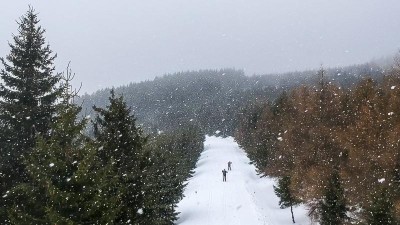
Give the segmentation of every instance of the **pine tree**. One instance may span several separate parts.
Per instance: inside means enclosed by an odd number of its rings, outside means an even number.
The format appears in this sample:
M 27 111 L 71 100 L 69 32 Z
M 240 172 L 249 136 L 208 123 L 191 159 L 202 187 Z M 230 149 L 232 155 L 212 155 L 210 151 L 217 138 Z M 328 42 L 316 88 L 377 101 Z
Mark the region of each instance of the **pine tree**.
M 114 91 L 111 90 L 110 104 L 104 109 L 93 107 L 97 115 L 94 124 L 94 134 L 97 141 L 100 146 L 99 156 L 103 164 L 107 164 L 112 158 L 114 161 L 113 167 L 116 172 L 120 183 L 124 188 L 124 192 L 122 198 L 122 210 L 117 221 L 121 223 L 127 221 L 131 221 L 138 224 L 143 219 L 144 195 L 143 191 L 144 179 L 146 176 L 146 171 L 149 166 L 147 153 L 143 151 L 143 146 L 147 140 L 140 127 L 136 125 L 136 118 L 131 114 L 131 109 L 126 104 L 122 96 L 116 97 Z
M 45 43 L 45 30 L 39 25 L 39 21 L 34 9 L 30 7 L 26 14 L 20 18 L 19 23 L 18 34 L 13 36 L 13 43 L 9 43 L 11 50 L 9 54 L 4 58 L 0 58 L 0 60 L 4 68 L 0 71 L 1 82 L 0 83 L 0 127 L 1 131 L 0 138 L 0 194 L 3 195 L 12 187 L 20 182 L 25 181 L 27 177 L 23 164 L 23 157 L 30 152 L 35 143 L 35 135 L 40 134 L 45 135 L 48 131 L 51 123 L 54 118 L 55 107 L 55 103 L 61 91 L 56 86 L 60 79 L 59 74 L 54 74 L 54 69 L 53 62 L 56 56 Z M 4 214 L 5 207 L 4 202 L 0 206 L 0 219 Z
M 377 192 L 377 193 L 373 195 L 373 198 L 371 206 L 367 209 L 366 213 L 367 217 L 367 224 L 370 225 L 395 225 L 397 224 L 394 215 L 394 206 L 390 196 L 387 188 L 382 188 L 382 189 Z
M 29 182 L 22 183 L 13 188 L 5 197 L 11 204 L 8 210 L 9 223 L 14 224 L 99 224 L 114 224 L 120 208 L 122 193 L 117 177 L 112 167 L 113 161 L 106 165 L 101 165 L 97 153 L 97 146 L 87 137 L 82 133 L 86 125 L 86 120 L 77 121 L 77 116 L 80 111 L 80 107 L 70 103 L 70 94 L 66 93 L 63 97 L 63 101 L 58 107 L 58 117 L 52 128 L 49 137 L 38 136 L 37 145 L 26 159 L 25 164 L 29 178 Z M 69 86 L 67 81 L 64 90 L 68 92 Z
M 341 185 L 340 180 L 338 169 L 334 169 L 328 182 L 328 184 L 325 190 L 324 199 L 320 202 L 321 218 L 321 222 L 320 220 L 321 225 L 336 225 L 343 224 L 347 217 L 346 212 L 347 210 L 346 205 L 346 201 L 344 195 L 344 190 Z
M 280 198 L 279 204 L 281 208 L 285 208 L 290 207 L 291 211 L 292 218 L 292 222 L 295 223 L 295 221 L 293 211 L 293 206 L 297 205 L 298 204 L 302 202 L 299 200 L 293 195 L 291 189 L 290 191 L 290 186 L 291 180 L 290 176 L 284 176 L 283 178 L 279 179 L 278 184 L 278 186 L 274 186 L 274 190 L 276 195 Z

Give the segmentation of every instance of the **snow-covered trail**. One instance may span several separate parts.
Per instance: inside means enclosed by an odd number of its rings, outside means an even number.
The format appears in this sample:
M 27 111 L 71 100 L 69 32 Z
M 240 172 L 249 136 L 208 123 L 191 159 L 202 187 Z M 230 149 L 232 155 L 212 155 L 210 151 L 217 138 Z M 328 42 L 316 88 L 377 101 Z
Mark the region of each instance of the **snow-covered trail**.
M 201 155 L 196 167 L 194 176 L 190 179 L 184 193 L 185 197 L 178 205 L 177 211 L 181 212 L 177 224 L 182 225 L 220 225 L 224 224 L 235 225 L 288 225 L 293 224 L 291 218 L 290 209 L 280 209 L 278 204 L 279 200 L 275 195 L 273 189 L 274 180 L 267 178 L 261 178 L 256 174 L 255 167 L 250 162 L 245 153 L 232 138 L 206 137 L 205 149 Z M 309 220 L 306 216 L 307 212 L 303 206 L 294 208 L 296 224 L 301 225 L 311 224 Z M 232 161 L 232 170 L 227 173 L 227 182 L 222 182 L 222 169 L 227 169 L 227 162 Z

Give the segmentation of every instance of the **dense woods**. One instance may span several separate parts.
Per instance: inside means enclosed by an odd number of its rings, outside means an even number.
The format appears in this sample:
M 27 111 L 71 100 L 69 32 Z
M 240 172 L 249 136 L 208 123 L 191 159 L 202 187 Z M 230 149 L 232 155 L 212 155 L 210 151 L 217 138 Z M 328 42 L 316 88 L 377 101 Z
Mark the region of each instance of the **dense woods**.
M 277 98 L 283 90 L 289 90 L 302 84 L 314 84 L 319 81 L 316 75 L 319 71 L 309 71 L 280 74 L 246 76 L 243 71 L 232 69 L 223 69 L 219 70 L 209 70 L 191 71 L 165 75 L 154 80 L 130 84 L 126 86 L 115 88 L 115 92 L 124 95 L 127 103 L 133 110 L 144 130 L 156 133 L 160 131 L 180 129 L 185 123 L 198 124 L 209 136 L 219 130 L 221 135 L 233 136 L 239 123 L 238 119 L 243 109 L 251 106 L 254 101 L 266 102 Z M 325 76 L 332 82 L 344 87 L 348 87 L 366 76 L 370 76 L 376 80 L 382 79 L 383 69 L 374 64 L 363 64 L 340 68 L 327 69 Z M 82 102 L 83 112 L 93 115 L 92 106 L 105 107 L 110 89 L 104 89 L 91 94 L 85 94 L 78 100 Z
M 243 112 L 239 128 L 237 129 L 236 138 L 262 173 L 283 180 L 290 179 L 289 186 L 285 191 L 309 206 L 311 216 L 324 224 L 338 224 L 368 222 L 368 224 L 394 224 L 400 214 L 399 169 L 400 162 L 399 133 L 400 122 L 399 117 L 400 71 L 398 67 L 385 74 L 380 83 L 368 77 L 347 90 L 331 83 L 324 76 L 324 69 L 319 72 L 319 83 L 313 86 L 306 85 L 295 88 L 288 92 L 283 92 L 276 100 L 268 102 L 256 102 Z
M 0 112 L 1 125 L 0 166 L 0 218 L 1 224 L 174 224 L 178 214 L 175 210 L 176 205 L 183 196 L 184 183 L 190 175 L 203 148 L 204 132 L 194 124 L 183 124 L 180 131 L 147 135 L 136 122 L 136 118 L 122 96 L 110 92 L 108 102 L 102 107 L 94 106 L 95 115 L 93 120 L 88 116 L 81 117 L 83 109 L 75 103 L 77 93 L 70 84 L 74 76 L 69 68 L 62 74 L 54 74 L 53 61 L 55 57 L 44 39 L 44 30 L 38 24 L 37 14 L 31 7 L 19 22 L 19 34 L 14 37 L 14 43 L 10 43 L 11 52 L 5 59 L 1 58 L 4 68 L 0 71 L 3 82 L 0 87 L 1 103 Z M 92 124 L 90 128 L 93 135 L 86 135 L 88 124 Z
M 232 135 L 245 150 L 261 175 L 277 178 L 275 192 L 280 199 L 281 208 L 293 207 L 301 203 L 308 205 L 310 217 L 323 224 L 400 224 L 400 64 L 386 71 L 374 64 L 355 65 L 343 68 L 248 77 L 241 70 L 229 69 L 192 71 L 166 75 L 155 80 L 132 84 L 123 87 L 106 89 L 79 97 L 70 84 L 73 77 L 69 68 L 62 74 L 56 73 L 53 63 L 56 56 L 47 45 L 35 11 L 31 7 L 19 21 L 18 33 L 10 44 L 10 54 L 1 59 L 0 112 L 0 224 L 174 224 L 178 216 L 175 207 L 182 198 L 185 183 L 190 176 L 203 149 L 205 134 Z M 292 209 L 293 224 L 296 219 Z

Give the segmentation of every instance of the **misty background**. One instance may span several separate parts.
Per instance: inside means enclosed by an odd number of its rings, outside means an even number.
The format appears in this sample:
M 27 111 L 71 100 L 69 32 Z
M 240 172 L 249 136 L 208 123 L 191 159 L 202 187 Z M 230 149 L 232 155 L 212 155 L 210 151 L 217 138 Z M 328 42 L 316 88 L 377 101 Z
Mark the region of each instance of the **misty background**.
M 27 11 L 29 5 L 33 6 L 39 14 L 40 23 L 47 31 L 45 36 L 52 50 L 58 54 L 56 61 L 56 71 L 63 72 L 70 60 L 72 71 L 76 73 L 75 86 L 83 83 L 81 93 L 90 93 L 102 88 L 149 80 L 167 73 L 190 70 L 228 68 L 243 69 L 246 75 L 275 73 L 318 68 L 322 64 L 326 67 L 341 66 L 362 63 L 378 58 L 393 55 L 400 48 L 400 1 L 396 0 L 256 0 L 249 1 L 239 0 L 168 0 L 158 1 L 154 0 L 138 1 L 123 0 L 115 1 L 29 1 L 22 0 L 3 2 L 0 12 L 0 57 L 5 57 L 9 52 L 8 41 L 12 42 L 12 33 L 17 34 L 16 20 Z

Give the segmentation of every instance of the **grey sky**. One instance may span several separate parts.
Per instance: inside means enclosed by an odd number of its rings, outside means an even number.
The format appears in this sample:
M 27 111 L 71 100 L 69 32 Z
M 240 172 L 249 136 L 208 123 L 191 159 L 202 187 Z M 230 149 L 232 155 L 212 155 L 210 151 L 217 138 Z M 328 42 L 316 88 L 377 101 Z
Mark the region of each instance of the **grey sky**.
M 139 0 L 129 0 L 107 1 L 103 0 L 61 1 L 48 0 L 32 1 L 19 0 L 3 2 L 0 12 L 0 56 L 4 57 L 10 51 L 7 42 L 12 40 L 11 34 L 17 32 L 16 20 L 27 11 L 29 4 L 33 6 L 39 14 L 42 26 L 47 30 L 46 37 L 53 51 L 57 53 L 56 67 L 57 71 L 64 71 L 69 60 L 76 75 L 75 83 L 83 82 L 83 92 L 92 92 L 100 88 L 121 85 L 153 78 L 168 73 L 189 70 L 232 67 L 245 70 L 248 75 L 318 68 L 322 64 L 326 66 L 335 66 L 361 63 L 394 53 L 400 48 L 400 0 Z

